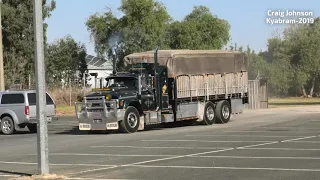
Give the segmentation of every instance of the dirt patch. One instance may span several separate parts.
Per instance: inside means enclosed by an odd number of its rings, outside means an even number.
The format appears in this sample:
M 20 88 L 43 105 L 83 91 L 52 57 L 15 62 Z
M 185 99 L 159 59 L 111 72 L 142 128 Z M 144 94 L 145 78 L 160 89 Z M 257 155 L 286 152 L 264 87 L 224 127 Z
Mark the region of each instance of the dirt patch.
M 62 175 L 50 174 L 49 175 L 39 176 L 41 175 L 25 176 L 24 176 L 16 178 L 12 178 L 11 180 L 65 180 L 66 178 L 66 177 Z

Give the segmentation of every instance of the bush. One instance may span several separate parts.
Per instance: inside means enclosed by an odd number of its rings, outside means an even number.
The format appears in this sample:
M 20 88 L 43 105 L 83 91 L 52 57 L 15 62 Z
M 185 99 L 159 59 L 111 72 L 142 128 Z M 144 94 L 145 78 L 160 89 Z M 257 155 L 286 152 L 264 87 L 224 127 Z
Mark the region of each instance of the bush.
M 81 97 L 85 94 L 86 94 L 91 90 L 87 89 L 83 90 L 82 88 L 76 87 L 72 87 L 70 91 L 70 88 L 57 88 L 49 89 L 48 92 L 52 97 L 55 102 L 56 105 L 63 106 L 69 106 L 71 101 L 71 106 L 73 106 L 74 102 L 77 102 L 78 100 L 78 96 L 82 96 Z

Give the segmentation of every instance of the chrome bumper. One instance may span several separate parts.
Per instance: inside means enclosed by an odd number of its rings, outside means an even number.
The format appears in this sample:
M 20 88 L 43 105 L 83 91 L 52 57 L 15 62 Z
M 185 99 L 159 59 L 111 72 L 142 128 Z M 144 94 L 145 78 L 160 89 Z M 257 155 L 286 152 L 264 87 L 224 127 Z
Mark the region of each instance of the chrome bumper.
M 105 101 L 104 97 L 93 97 L 88 98 L 85 97 L 83 102 L 76 102 L 75 105 L 75 109 L 77 118 L 79 122 L 79 130 L 114 130 L 119 128 L 118 122 L 124 119 L 125 110 L 117 108 L 117 101 Z M 101 106 L 93 107 L 88 107 L 89 104 L 98 104 Z M 106 106 L 108 105 L 105 104 L 113 104 L 111 108 Z M 96 100 L 98 99 L 96 98 L 102 98 L 100 99 Z M 80 105 L 80 110 L 79 108 Z

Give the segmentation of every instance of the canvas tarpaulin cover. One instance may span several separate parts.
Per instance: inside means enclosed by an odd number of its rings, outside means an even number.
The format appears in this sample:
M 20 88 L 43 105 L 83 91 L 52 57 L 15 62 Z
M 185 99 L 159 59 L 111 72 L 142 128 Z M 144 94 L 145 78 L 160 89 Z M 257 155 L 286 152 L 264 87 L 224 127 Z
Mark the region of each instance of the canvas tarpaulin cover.
M 168 77 L 174 77 L 182 75 L 214 74 L 221 73 L 246 72 L 248 68 L 248 59 L 245 53 L 240 52 L 236 51 L 220 50 L 158 50 L 158 61 L 159 65 L 167 66 L 168 70 Z M 147 52 L 135 53 L 125 56 L 124 61 L 125 65 L 147 62 L 148 63 L 154 63 L 154 51 L 145 51 Z

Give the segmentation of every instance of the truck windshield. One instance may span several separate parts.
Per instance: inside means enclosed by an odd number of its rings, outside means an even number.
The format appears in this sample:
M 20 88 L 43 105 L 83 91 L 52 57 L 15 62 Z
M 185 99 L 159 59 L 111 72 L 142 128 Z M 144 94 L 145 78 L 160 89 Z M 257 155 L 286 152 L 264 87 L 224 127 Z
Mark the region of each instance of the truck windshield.
M 111 78 L 107 80 L 107 82 L 106 87 L 109 88 L 118 87 L 134 89 L 134 88 L 138 88 L 138 83 L 136 79 L 134 78 L 122 77 L 119 77 L 115 78 Z

